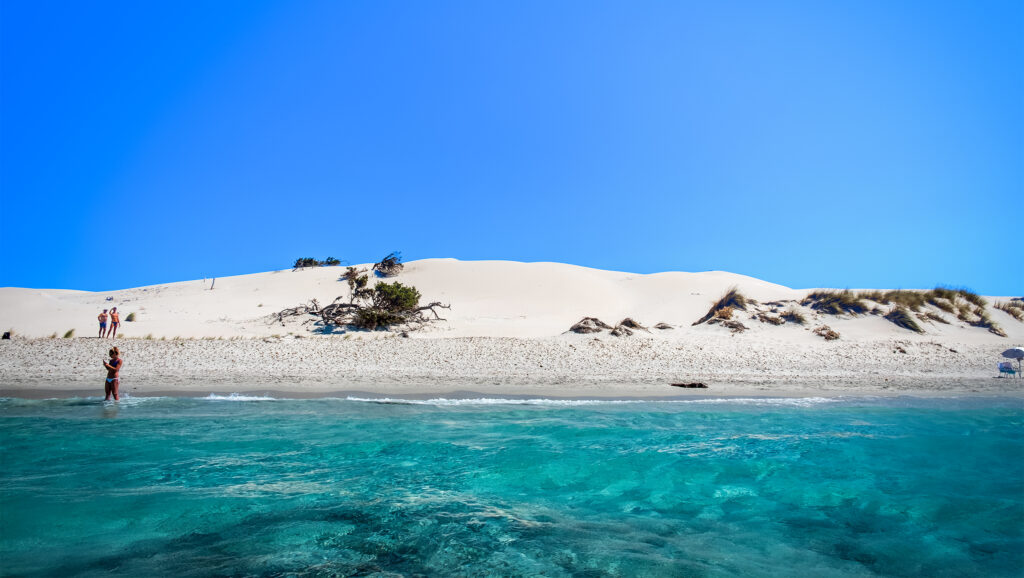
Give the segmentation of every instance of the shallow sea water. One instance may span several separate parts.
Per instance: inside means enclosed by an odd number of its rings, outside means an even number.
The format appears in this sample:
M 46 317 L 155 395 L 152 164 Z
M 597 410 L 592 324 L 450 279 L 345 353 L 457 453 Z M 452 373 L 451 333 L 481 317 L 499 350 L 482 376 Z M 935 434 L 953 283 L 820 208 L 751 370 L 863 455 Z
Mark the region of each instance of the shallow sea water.
M 213 396 L 209 398 L 131 398 L 114 405 L 94 399 L 0 401 L 0 573 L 10 575 L 85 576 L 343 576 L 347 575 L 506 576 L 1021 576 L 1024 565 L 1024 401 L 1017 399 L 768 399 L 630 403 L 478 400 L 413 402 L 328 399 L 298 400 Z

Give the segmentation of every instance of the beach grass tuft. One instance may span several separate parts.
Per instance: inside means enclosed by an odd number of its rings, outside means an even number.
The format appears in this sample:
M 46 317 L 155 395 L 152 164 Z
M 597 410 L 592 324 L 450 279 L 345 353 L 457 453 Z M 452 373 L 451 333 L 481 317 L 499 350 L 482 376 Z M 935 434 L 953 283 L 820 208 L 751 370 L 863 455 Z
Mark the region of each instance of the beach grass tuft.
M 730 319 L 733 310 L 746 310 L 748 300 L 735 286 L 728 289 L 724 295 L 715 303 L 711 307 L 707 313 L 700 319 L 691 325 L 699 325 L 713 318 L 726 319 Z M 726 314 L 718 314 L 718 312 L 728 308 L 731 310 Z M 728 317 L 722 317 L 722 315 L 728 315 Z
M 966 301 L 981 309 L 983 309 L 988 305 L 984 298 L 973 292 L 965 288 L 957 289 L 957 294 Z
M 802 325 L 806 323 L 806 317 L 802 313 L 798 311 L 794 308 L 792 308 L 782 313 L 781 316 L 786 321 Z
M 952 301 L 942 297 L 933 296 L 927 301 L 932 305 L 937 308 L 948 313 L 955 314 L 956 309 Z
M 776 326 L 784 324 L 786 321 L 783 317 L 770 314 L 771 313 L 762 312 L 756 315 L 756 319 L 764 323 L 768 323 Z
M 74 336 L 75 331 L 74 329 L 70 329 L 64 334 L 63 338 L 68 339 L 73 338 Z
M 841 315 L 845 313 L 856 315 L 863 314 L 869 311 L 868 307 L 858 295 L 848 290 L 842 291 L 819 291 L 811 293 L 800 303 L 822 313 L 832 315 Z
M 128 322 L 134 322 L 136 319 L 135 313 L 131 312 L 126 316 L 125 321 Z
M 1004 311 L 1018 321 L 1024 322 L 1024 302 L 1014 300 L 1007 302 L 996 302 L 994 308 Z
M 883 317 L 898 326 L 918 333 L 924 333 L 909 309 L 901 305 L 896 305 Z
M 987 329 L 989 332 L 1002 337 L 1007 337 L 1007 335 L 1003 329 L 995 322 L 991 319 L 987 312 L 979 308 L 976 312 L 976 319 L 968 323 L 973 326 Z
M 940 315 L 932 312 L 925 312 L 920 316 L 923 320 L 937 322 L 943 324 L 950 324 L 950 322 Z

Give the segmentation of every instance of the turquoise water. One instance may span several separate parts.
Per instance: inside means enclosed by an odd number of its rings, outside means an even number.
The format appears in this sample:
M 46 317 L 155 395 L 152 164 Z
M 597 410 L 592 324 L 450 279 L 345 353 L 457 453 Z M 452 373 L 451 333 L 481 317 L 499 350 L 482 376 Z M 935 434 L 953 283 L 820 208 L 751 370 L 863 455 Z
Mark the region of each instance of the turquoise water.
M 392 403 L 352 400 L 274 400 L 243 398 L 133 398 L 116 405 L 93 400 L 0 400 L 0 572 L 6 575 L 91 576 L 344 576 L 348 575 L 695 576 L 1020 576 L 1024 565 L 1024 404 L 1021 400 L 823 399 L 613 403 L 453 401 Z

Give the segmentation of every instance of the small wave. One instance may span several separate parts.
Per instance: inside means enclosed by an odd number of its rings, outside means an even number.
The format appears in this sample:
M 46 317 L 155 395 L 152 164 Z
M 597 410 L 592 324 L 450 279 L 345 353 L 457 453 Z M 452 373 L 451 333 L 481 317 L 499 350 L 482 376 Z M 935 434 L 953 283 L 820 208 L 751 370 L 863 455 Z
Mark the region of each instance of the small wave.
M 690 399 L 683 400 L 675 399 L 561 399 L 539 398 L 444 398 L 421 399 L 383 398 L 368 398 L 348 396 L 345 401 L 368 403 L 406 405 L 457 406 L 508 405 L 529 405 L 565 407 L 603 405 L 648 404 L 721 404 L 744 405 L 789 406 L 804 407 L 843 401 L 837 398 L 814 397 L 810 398 L 724 398 Z
M 214 394 L 212 393 L 207 396 L 199 399 L 217 401 L 278 401 L 278 398 L 269 396 L 249 395 L 245 395 L 238 393 L 233 393 L 226 395 Z
M 516 399 L 512 398 L 444 398 L 422 399 L 382 398 L 363 398 L 349 396 L 346 401 L 383 404 L 410 405 L 454 406 L 473 405 L 533 405 L 572 406 L 606 404 L 646 403 L 641 400 L 580 400 L 535 398 Z

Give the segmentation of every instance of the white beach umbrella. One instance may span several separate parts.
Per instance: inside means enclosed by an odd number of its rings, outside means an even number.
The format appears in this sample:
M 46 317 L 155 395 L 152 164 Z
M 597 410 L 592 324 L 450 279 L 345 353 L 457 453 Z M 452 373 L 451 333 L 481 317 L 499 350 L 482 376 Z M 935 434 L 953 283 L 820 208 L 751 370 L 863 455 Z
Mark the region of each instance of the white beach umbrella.
M 1007 358 L 1014 359 L 1018 360 L 1018 375 L 1020 375 L 1021 367 L 1021 362 L 1024 357 L 1024 347 L 1015 347 L 1007 350 L 1002 353 L 1002 356 Z

